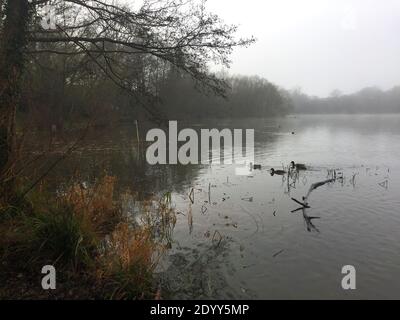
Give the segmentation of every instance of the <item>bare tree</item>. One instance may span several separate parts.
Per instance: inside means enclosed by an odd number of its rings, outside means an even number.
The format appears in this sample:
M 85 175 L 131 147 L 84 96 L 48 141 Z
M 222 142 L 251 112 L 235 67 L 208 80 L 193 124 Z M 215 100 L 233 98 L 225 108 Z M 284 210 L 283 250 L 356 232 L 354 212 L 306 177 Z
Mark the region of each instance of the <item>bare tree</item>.
M 132 57 L 139 55 L 151 56 L 158 60 L 166 62 L 185 72 L 197 81 L 218 94 L 223 94 L 225 85 L 222 80 L 208 72 L 208 63 L 212 61 L 226 66 L 230 63 L 229 56 L 235 46 L 246 46 L 252 43 L 254 39 L 235 39 L 236 26 L 224 24 L 217 15 L 208 12 L 205 8 L 205 0 L 144 0 L 139 8 L 134 9 L 117 1 L 107 0 L 4 0 L 4 27 L 2 33 L 0 59 L 0 103 L 1 107 L 0 138 L 0 168 L 2 180 L 10 169 L 15 148 L 15 115 L 17 110 L 21 79 L 27 59 L 32 55 L 47 53 L 52 54 L 74 56 L 84 60 L 90 59 L 102 73 L 112 80 L 116 85 L 129 91 L 134 96 L 139 87 L 124 76 L 124 65 Z M 154 117 L 159 117 L 159 113 L 146 101 L 141 104 Z M 55 19 L 55 28 L 44 28 L 48 19 Z M 45 5 L 51 5 L 51 12 L 46 11 Z
M 3 196 L 8 197 L 12 195 L 13 191 L 13 182 L 6 179 L 12 169 L 14 162 L 16 147 L 16 112 L 19 102 L 21 79 L 24 68 L 24 55 L 23 51 L 27 43 L 27 33 L 29 17 L 29 6 L 28 1 L 16 0 L 6 2 L 4 14 L 6 16 L 2 33 L 1 41 L 0 64 L 0 178 L 1 188 Z

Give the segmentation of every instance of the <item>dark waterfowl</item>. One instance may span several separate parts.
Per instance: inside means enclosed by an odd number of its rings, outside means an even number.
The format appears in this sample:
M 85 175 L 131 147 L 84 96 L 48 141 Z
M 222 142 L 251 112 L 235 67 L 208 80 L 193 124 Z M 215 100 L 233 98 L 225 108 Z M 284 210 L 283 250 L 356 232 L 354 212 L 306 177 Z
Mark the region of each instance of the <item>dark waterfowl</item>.
M 276 175 L 274 174 L 278 175 L 282 175 L 286 174 L 286 171 L 282 170 L 276 170 L 273 168 L 271 168 L 270 171 L 271 176 Z
M 261 170 L 262 166 L 259 164 L 254 164 L 253 169 L 256 170 Z
M 291 161 L 291 168 L 294 169 L 299 170 L 297 171 L 302 170 L 307 170 L 307 168 L 305 164 L 302 164 L 296 163 L 293 161 Z

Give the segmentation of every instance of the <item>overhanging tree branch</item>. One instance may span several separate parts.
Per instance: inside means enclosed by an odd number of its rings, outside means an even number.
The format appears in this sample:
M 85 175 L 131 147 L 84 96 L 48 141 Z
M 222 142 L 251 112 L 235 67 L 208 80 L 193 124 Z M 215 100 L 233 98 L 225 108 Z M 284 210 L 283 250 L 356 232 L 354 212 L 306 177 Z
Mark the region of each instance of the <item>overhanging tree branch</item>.
M 167 0 L 153 1 L 145 0 L 141 8 L 134 10 L 128 6 L 117 4 L 111 1 L 58 0 L 51 2 L 59 16 L 67 10 L 70 17 L 59 24 L 57 32 L 33 28 L 27 39 L 35 45 L 26 51 L 32 54 L 41 53 L 68 55 L 81 55 L 89 57 L 96 65 L 101 66 L 94 60 L 100 58 L 106 62 L 107 75 L 121 83 L 123 76 L 112 70 L 111 60 L 122 60 L 132 55 L 151 56 L 158 60 L 166 62 L 188 74 L 199 83 L 219 95 L 224 95 L 226 85 L 223 81 L 208 72 L 208 63 L 212 61 L 228 66 L 230 62 L 229 56 L 234 47 L 247 46 L 254 42 L 254 38 L 246 39 L 236 39 L 234 35 L 237 30 L 236 26 L 226 25 L 215 15 L 207 12 L 205 8 L 205 0 Z M 34 1 L 33 5 L 40 14 L 40 6 L 46 1 Z M 59 44 L 68 44 L 68 50 L 58 48 Z

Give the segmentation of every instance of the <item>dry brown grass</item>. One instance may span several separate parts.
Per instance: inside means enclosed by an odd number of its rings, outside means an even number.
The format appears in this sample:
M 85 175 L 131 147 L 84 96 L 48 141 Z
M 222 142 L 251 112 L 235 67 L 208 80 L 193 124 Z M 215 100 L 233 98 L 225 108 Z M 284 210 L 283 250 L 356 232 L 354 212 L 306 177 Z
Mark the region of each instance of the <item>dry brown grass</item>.
M 122 212 L 120 203 L 114 200 L 114 193 L 116 178 L 106 175 L 98 182 L 92 186 L 86 187 L 81 183 L 77 183 L 75 184 L 67 190 L 60 200 L 73 208 L 73 212 L 84 220 L 88 224 L 92 227 L 93 231 L 100 235 L 104 235 L 110 232 L 115 225 L 122 219 Z
M 106 245 L 105 251 L 98 259 L 97 277 L 99 282 L 105 284 L 106 291 L 110 294 L 108 298 L 115 299 L 148 298 L 155 294 L 153 279 L 155 269 L 163 251 L 162 247 L 157 243 L 149 229 L 134 227 L 127 223 L 120 223 L 111 235 Z
M 65 271 L 61 273 L 72 275 L 68 282 L 75 281 L 84 274 L 85 279 L 92 279 L 98 297 L 117 299 L 131 299 L 160 297 L 159 289 L 155 283 L 155 274 L 161 258 L 172 243 L 172 232 L 176 222 L 175 214 L 171 204 L 171 198 L 169 194 L 158 200 L 154 198 L 138 203 L 134 192 L 116 197 L 115 192 L 116 179 L 107 175 L 96 183 L 88 186 L 80 183 L 74 183 L 61 194 L 49 201 L 49 195 L 41 192 L 30 200 L 31 212 L 22 212 L 19 216 L 0 224 L 0 230 L 4 230 L 9 241 L 0 243 L 1 253 L 14 252 L 13 258 L 30 267 L 51 263 Z M 123 208 L 127 200 L 139 207 L 139 212 L 134 216 Z M 3 227 L 12 227 L 12 232 Z
M 160 296 L 159 290 L 155 293 L 154 274 L 160 261 L 167 249 L 171 247 L 172 235 L 172 231 L 176 222 L 176 217 L 174 211 L 171 207 L 169 198 L 165 197 L 158 201 L 154 199 L 147 199 L 140 204 L 140 213 L 136 220 L 131 221 L 121 222 L 115 229 L 106 242 L 104 252 L 99 258 L 99 264 L 100 268 L 97 272 L 98 278 L 103 282 L 107 283 L 108 289 L 112 294 L 110 298 L 117 299 L 142 298 L 152 298 Z

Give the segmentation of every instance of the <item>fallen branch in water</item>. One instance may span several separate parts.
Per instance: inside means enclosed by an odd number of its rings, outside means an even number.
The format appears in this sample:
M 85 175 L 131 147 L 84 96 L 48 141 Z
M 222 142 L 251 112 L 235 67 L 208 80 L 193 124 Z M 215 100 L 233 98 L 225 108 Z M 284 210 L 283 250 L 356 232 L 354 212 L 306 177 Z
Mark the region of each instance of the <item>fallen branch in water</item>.
M 306 196 L 302 198 L 307 205 L 306 199 L 307 200 L 312 191 L 320 187 L 321 186 L 325 185 L 325 184 L 334 182 L 337 179 L 329 179 L 327 180 L 315 183 L 311 185 L 309 190 Z
M 320 187 L 326 184 L 336 181 L 336 178 L 332 178 L 324 181 L 313 183 L 310 187 L 305 197 L 303 197 L 303 202 L 301 202 L 295 199 L 296 198 L 291 198 L 292 200 L 301 205 L 301 207 L 297 209 L 290 211 L 293 213 L 301 210 L 302 211 L 304 220 L 306 224 L 307 230 L 310 232 L 314 230 L 314 231 L 319 232 L 318 228 L 312 223 L 312 220 L 317 219 L 321 219 L 318 217 L 309 217 L 306 212 L 306 209 L 309 209 L 310 207 L 308 204 L 308 197 L 310 196 L 311 192 Z
M 294 198 L 291 198 L 292 200 L 299 204 L 304 208 L 309 208 L 311 207 L 307 205 L 309 204 L 303 203 Z
M 308 231 L 310 232 L 314 230 L 315 231 L 319 233 L 320 232 L 318 228 L 312 223 L 312 220 L 316 219 L 320 219 L 320 217 L 309 217 L 306 213 L 304 209 L 303 210 L 303 217 L 306 224 L 307 230 Z
M 299 207 L 299 208 L 292 210 L 291 213 L 295 213 L 301 210 L 307 209 L 304 207 Z

